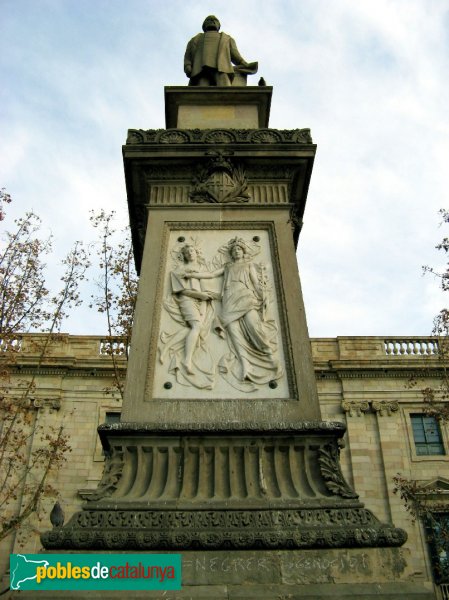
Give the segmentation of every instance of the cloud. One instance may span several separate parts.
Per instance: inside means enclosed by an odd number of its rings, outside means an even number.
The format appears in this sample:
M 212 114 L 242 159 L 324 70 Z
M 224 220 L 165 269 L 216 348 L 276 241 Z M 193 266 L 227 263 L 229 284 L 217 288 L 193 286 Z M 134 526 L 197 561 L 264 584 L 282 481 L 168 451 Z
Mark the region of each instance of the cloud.
M 163 85 L 186 85 L 181 63 L 187 40 L 200 30 L 205 15 L 216 13 L 224 30 L 234 36 L 243 57 L 259 61 L 260 72 L 274 88 L 270 126 L 277 128 L 310 127 L 318 148 L 298 254 L 311 335 L 426 335 L 431 329 L 432 316 L 441 299 L 436 282 L 421 277 L 421 265 L 440 260 L 433 248 L 443 233 L 438 227 L 437 209 L 447 204 L 447 157 L 449 153 L 449 124 L 447 119 L 449 7 L 444 3 L 421 0 L 311 0 L 199 2 L 187 4 L 179 0 L 163 3 L 152 0 L 72 2 L 22 0 L 3 4 L 2 58 L 2 93 L 0 185 L 6 186 L 14 199 L 8 217 L 34 206 L 54 235 L 58 254 L 63 254 L 71 238 L 93 239 L 87 216 L 89 209 L 115 209 L 121 219 L 126 220 L 126 203 L 121 150 L 128 128 L 164 128 Z M 95 325 L 87 313 L 66 326 L 75 333 L 103 333 L 103 324 Z

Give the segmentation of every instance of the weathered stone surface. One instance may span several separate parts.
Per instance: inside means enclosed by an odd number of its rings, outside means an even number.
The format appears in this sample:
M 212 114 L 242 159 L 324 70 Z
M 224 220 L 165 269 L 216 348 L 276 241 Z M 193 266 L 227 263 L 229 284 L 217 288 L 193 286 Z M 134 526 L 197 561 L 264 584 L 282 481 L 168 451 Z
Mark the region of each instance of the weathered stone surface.
M 189 106 L 180 106 L 178 112 L 178 128 L 192 129 L 198 126 L 201 122 L 204 128 L 211 128 L 226 127 L 231 124 L 236 128 L 256 128 L 258 125 L 258 113 L 257 106 L 253 105 L 242 106 L 232 105 L 222 107 L 218 110 L 212 106 L 191 105 Z
M 171 134 L 171 130 L 175 128 L 204 130 L 217 127 L 227 130 L 243 127 L 254 130 L 268 127 L 272 91 L 272 87 L 247 87 L 239 88 L 235 87 L 219 88 L 213 87 L 205 88 L 169 86 L 165 88 L 165 106 L 167 137 Z M 242 119 L 245 119 L 245 125 L 241 125 Z M 189 117 L 186 123 L 185 117 Z
M 416 600 L 435 600 L 436 596 L 433 591 L 421 585 L 398 583 L 377 584 L 348 584 L 337 586 L 330 584 L 322 584 L 310 585 L 303 589 L 293 587 L 272 585 L 268 586 L 256 586 L 249 588 L 242 586 L 228 588 L 228 600 L 321 600 L 326 597 L 335 600 L 368 600 L 372 598 L 379 600 L 402 600 L 407 597 Z
M 403 530 L 378 523 L 373 514 L 365 509 L 353 509 L 263 510 L 242 511 L 204 509 L 176 511 L 155 508 L 145 511 L 124 511 L 117 507 L 112 510 L 85 510 L 74 515 L 67 526 L 44 533 L 41 538 L 46 549 L 119 549 L 140 550 L 209 548 L 213 549 L 232 548 L 342 548 L 400 546 L 407 540 Z
M 365 600 L 372 597 L 378 600 L 397 600 L 405 598 L 416 600 L 434 600 L 435 596 L 431 586 L 426 587 L 413 573 L 407 562 L 409 557 L 402 549 L 371 549 L 280 551 L 237 551 L 183 552 L 183 591 L 171 592 L 133 592 L 132 598 L 147 598 L 155 600 L 206 600 L 295 599 L 319 600 L 323 598 L 333 598 L 337 600 Z M 64 592 L 64 598 L 96 598 L 105 600 L 123 597 L 123 592 L 84 592 Z M 60 592 L 39 592 L 39 598 L 43 600 L 60 598 Z M 23 592 L 19 594 L 10 593 L 10 598 L 35 598 L 31 592 Z
M 231 129 L 223 128 L 193 129 L 185 126 L 185 128 L 159 129 L 155 130 L 129 129 L 126 144 L 131 145 L 174 144 L 205 144 L 209 145 L 224 144 L 255 144 L 259 145 L 286 144 L 313 144 L 309 128 L 289 130 L 243 128 L 235 127 Z
M 163 431 L 158 427 L 152 432 L 150 426 L 146 427 L 145 433 L 138 427 L 133 428 L 126 424 L 117 424 L 100 428 L 106 454 L 105 473 L 96 495 L 91 495 L 91 500 L 100 501 L 99 505 L 92 503 L 88 507 L 103 509 L 112 506 L 127 510 L 145 506 L 150 499 L 154 506 L 185 508 L 199 507 L 208 508 L 264 508 L 277 506 L 294 508 L 361 507 L 357 495 L 345 481 L 340 469 L 338 440 L 344 430 L 340 423 L 309 423 L 309 428 L 274 429 L 260 428 L 254 433 L 237 428 L 220 430 L 204 427 L 201 432 L 199 426 L 189 431 L 166 427 Z
M 262 435 L 260 429 L 256 434 L 226 435 L 219 431 L 199 436 L 184 432 L 177 436 L 143 435 L 121 423 L 110 430 L 115 433 L 105 443 L 107 457 L 103 479 L 82 511 L 75 514 L 66 526 L 54 529 L 41 537 L 44 547 L 51 549 L 137 549 L 312 548 L 401 546 L 407 538 L 404 531 L 379 522 L 371 512 L 364 509 L 357 496 L 344 479 L 339 466 L 338 438 L 342 432 L 341 427 L 311 425 L 309 435 L 305 431 Z
M 324 549 L 320 550 L 256 551 L 187 552 L 183 553 L 183 586 L 206 585 L 212 582 L 230 585 L 245 584 L 287 584 L 296 587 L 327 583 L 339 584 L 358 583 L 393 582 L 410 577 L 411 571 L 405 560 L 406 553 L 399 548 L 391 549 Z
M 436 600 L 435 592 L 421 584 L 403 583 L 387 583 L 385 584 L 348 584 L 337 586 L 330 584 L 318 584 L 306 586 L 272 585 L 207 586 L 191 588 L 186 586 L 182 591 L 172 592 L 138 591 L 132 592 L 132 598 L 136 600 L 142 599 L 149 600 L 321 600 L 326 597 L 335 600 L 389 600 Z M 123 598 L 124 592 L 100 592 L 92 591 L 88 592 L 64 591 L 64 599 L 71 600 L 118 600 Z M 36 592 L 14 592 L 5 596 L 5 600 L 13 599 L 36 600 Z M 39 600 L 60 600 L 62 592 L 39 592 Z
M 34 591 L 12 592 L 5 596 L 5 600 L 13 599 L 34 600 L 61 600 L 63 594 L 64 600 L 122 600 L 126 597 L 135 600 L 229 600 L 229 594 L 226 586 L 214 585 L 210 586 L 196 586 L 193 588 L 187 588 L 180 591 L 155 591 L 147 590 L 127 592 L 122 591 L 118 592 L 110 591 L 84 591 L 86 592 L 72 591 L 56 592 Z

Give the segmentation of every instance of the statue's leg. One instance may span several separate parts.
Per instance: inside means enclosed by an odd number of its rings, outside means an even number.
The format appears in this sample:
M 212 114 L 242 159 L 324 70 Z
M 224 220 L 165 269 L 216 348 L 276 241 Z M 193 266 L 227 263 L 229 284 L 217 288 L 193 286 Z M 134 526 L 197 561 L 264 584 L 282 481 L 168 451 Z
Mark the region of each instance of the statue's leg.
M 208 71 L 206 67 L 202 72 L 189 80 L 189 86 L 210 86 L 215 85 L 215 77 L 213 73 L 211 75 Z
M 198 83 L 195 85 L 202 86 L 210 86 L 212 85 L 209 78 L 201 76 L 200 78 L 199 76 Z
M 192 363 L 193 354 L 198 342 L 201 331 L 201 325 L 199 321 L 188 321 L 190 330 L 185 339 L 184 360 L 183 364 L 188 374 L 194 375 Z
M 228 74 L 226 73 L 220 72 L 216 72 L 215 75 L 215 81 L 217 86 L 223 87 L 227 87 L 232 85 L 231 80 Z

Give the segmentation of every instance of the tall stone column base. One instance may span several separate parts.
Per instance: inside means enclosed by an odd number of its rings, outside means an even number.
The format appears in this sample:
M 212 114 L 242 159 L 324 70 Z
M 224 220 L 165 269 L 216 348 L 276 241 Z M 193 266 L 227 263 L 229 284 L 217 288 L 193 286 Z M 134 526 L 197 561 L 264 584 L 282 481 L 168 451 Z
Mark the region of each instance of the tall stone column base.
M 103 478 L 89 502 L 64 527 L 57 527 L 41 536 L 44 548 L 70 550 L 128 550 L 263 549 L 389 547 L 401 546 L 406 540 L 406 532 L 389 524 L 382 523 L 364 506 L 344 479 L 339 464 L 339 441 L 346 428 L 340 423 L 315 421 L 295 424 L 282 423 L 269 428 L 255 425 L 253 431 L 235 424 L 217 428 L 198 424 L 189 426 L 122 423 L 98 428 L 107 456 Z

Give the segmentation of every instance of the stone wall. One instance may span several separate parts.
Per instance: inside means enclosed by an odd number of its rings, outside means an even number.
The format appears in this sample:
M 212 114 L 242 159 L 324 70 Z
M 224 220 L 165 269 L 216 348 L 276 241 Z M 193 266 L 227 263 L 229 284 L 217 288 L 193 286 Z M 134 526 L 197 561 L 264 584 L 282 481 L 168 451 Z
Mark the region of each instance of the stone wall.
M 447 478 L 449 463 L 449 433 L 447 425 L 441 428 L 445 455 L 419 456 L 416 452 L 410 417 L 423 411 L 421 388 L 438 384 L 441 366 L 438 359 L 436 341 L 431 338 L 340 337 L 312 339 L 312 350 L 323 419 L 346 422 L 345 446 L 341 452 L 343 473 L 365 504 L 380 520 L 391 522 L 407 531 L 409 538 L 403 550 L 408 557 L 407 581 L 432 582 L 432 576 L 422 526 L 412 521 L 399 497 L 393 493 L 393 478 L 398 472 L 409 478 L 430 483 Z M 45 427 L 63 422 L 71 441 L 72 452 L 68 456 L 67 463 L 54 478 L 53 483 L 58 490 L 67 520 L 95 487 L 101 476 L 103 457 L 96 430 L 97 425 L 105 421 L 106 413 L 120 412 L 121 399 L 114 387 L 114 371 L 111 357 L 105 352 L 105 344 L 101 337 L 62 335 L 39 370 L 33 404 L 36 422 Z M 13 383 L 31 376 L 38 359 L 32 341 L 40 336 L 24 336 L 13 373 Z M 15 535 L 4 541 L 0 547 L 1 572 L 6 569 L 9 552 L 38 552 L 40 548 L 39 538 L 34 533 L 21 548 Z M 118 344 L 116 358 L 122 371 L 126 364 Z M 38 530 L 49 529 L 49 521 L 32 523 Z M 50 511 L 54 499 L 44 500 L 44 511 Z

